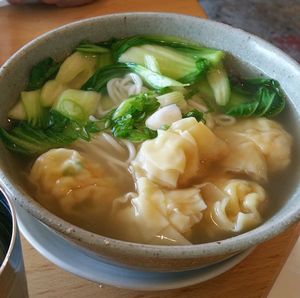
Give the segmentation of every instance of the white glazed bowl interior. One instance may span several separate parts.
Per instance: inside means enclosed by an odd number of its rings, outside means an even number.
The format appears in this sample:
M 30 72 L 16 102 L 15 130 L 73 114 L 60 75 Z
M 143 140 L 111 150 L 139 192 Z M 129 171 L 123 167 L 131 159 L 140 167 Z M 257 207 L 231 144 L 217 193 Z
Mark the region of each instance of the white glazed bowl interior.
M 1 104 L 0 119 L 2 127 L 6 122 L 7 113 L 16 101 L 20 91 L 24 89 L 31 67 L 44 58 L 50 56 L 59 61 L 64 59 L 81 40 L 100 41 L 106 40 L 112 37 L 121 37 L 139 34 L 154 34 L 179 36 L 197 42 L 206 46 L 221 49 L 228 53 L 227 65 L 242 75 L 261 74 L 271 77 L 279 81 L 289 100 L 286 109 L 283 114 L 286 129 L 294 136 L 294 153 L 299 152 L 300 116 L 300 94 L 299 90 L 300 72 L 298 64 L 281 51 L 264 41 L 239 29 L 235 29 L 229 26 L 211 21 L 183 15 L 158 13 L 130 13 L 103 16 L 81 21 L 64 26 L 41 36 L 29 43 L 10 58 L 0 70 L 0 84 Z M 194 268 L 220 260 L 274 237 L 300 218 L 300 188 L 298 184 L 300 180 L 299 158 L 293 153 L 293 163 L 289 170 L 288 181 L 282 182 L 285 186 L 281 206 L 260 226 L 244 234 L 220 241 L 204 244 L 185 246 L 157 246 L 132 243 L 110 239 L 91 233 L 62 220 L 45 209 L 33 199 L 22 185 L 22 178 L 13 156 L 0 144 L 0 177 L 1 183 L 18 204 L 32 215 L 50 228 L 56 231 L 65 238 L 87 249 L 87 253 L 91 253 L 98 257 L 102 257 L 118 264 L 155 270 L 182 270 Z

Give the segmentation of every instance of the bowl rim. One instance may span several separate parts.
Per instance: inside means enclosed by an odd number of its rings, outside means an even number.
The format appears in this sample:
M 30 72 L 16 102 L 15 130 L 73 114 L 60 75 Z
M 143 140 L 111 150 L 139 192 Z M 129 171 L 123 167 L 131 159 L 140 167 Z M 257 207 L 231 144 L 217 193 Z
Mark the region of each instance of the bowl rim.
M 82 242 L 90 246 L 96 246 L 100 248 L 113 250 L 116 253 L 120 252 L 130 255 L 145 256 L 152 256 L 163 258 L 196 258 L 206 256 L 212 256 L 241 251 L 272 238 L 285 230 L 292 224 L 300 219 L 300 207 L 287 211 L 280 221 L 275 222 L 269 221 L 245 233 L 221 240 L 207 243 L 169 246 L 165 245 L 155 245 L 136 243 L 119 240 L 99 235 L 85 230 L 66 221 L 47 210 L 30 196 L 25 193 L 25 191 L 4 173 L 3 169 L 0 169 L 0 183 L 4 188 L 17 203 L 28 212 L 40 221 L 56 231 L 76 241 Z M 184 14 L 172 13 L 148 12 L 131 12 L 129 13 L 123 13 L 111 14 L 88 18 L 66 24 L 49 31 L 37 37 L 22 47 L 7 60 L 0 69 L 0 78 L 5 75 L 7 69 L 15 60 L 24 55 L 23 53 L 32 49 L 38 46 L 45 40 L 58 33 L 78 28 L 103 19 L 138 17 L 175 18 L 184 18 L 191 22 L 206 23 L 218 28 L 226 28 L 240 35 L 249 37 L 267 49 L 284 58 L 285 62 L 290 64 L 300 75 L 300 68 L 297 62 L 281 50 L 264 40 L 241 29 L 235 28 L 229 25 L 218 22 Z

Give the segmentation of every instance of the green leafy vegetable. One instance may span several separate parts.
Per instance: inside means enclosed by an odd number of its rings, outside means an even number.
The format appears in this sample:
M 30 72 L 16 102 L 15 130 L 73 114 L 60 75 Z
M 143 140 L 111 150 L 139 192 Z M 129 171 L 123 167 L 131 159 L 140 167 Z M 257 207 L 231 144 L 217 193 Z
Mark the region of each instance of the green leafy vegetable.
M 165 76 L 158 73 L 156 73 L 138 64 L 134 63 L 126 63 L 126 64 L 129 68 L 131 70 L 140 76 L 147 85 L 155 89 L 159 89 L 167 87 L 180 87 L 184 86 L 184 84 Z
M 208 61 L 212 66 L 216 65 L 222 61 L 225 57 L 225 52 L 218 50 L 210 48 L 206 48 L 197 46 L 193 46 L 195 47 L 177 48 L 177 49 L 189 56 L 193 57 L 193 58 L 198 60 L 201 59 Z
M 215 95 L 206 78 L 203 78 L 191 87 L 186 98 L 189 98 L 195 94 L 199 94 L 199 95 L 208 107 L 210 112 L 216 111 L 237 117 L 262 117 L 260 116 L 270 117 L 275 116 L 283 110 L 285 105 L 285 98 L 281 90 L 279 84 L 276 80 L 265 78 L 256 78 L 243 80 L 237 83 L 232 82 L 231 85 L 230 97 L 228 102 L 225 106 L 221 106 L 216 103 Z
M 26 112 L 24 106 L 22 102 L 22 100 L 19 100 L 13 107 L 9 112 L 8 114 L 8 118 L 18 120 L 26 120 L 27 116 L 26 117 Z
M 43 119 L 43 116 L 44 112 L 42 107 L 40 101 L 41 90 L 39 88 L 38 90 L 30 91 L 25 91 L 21 92 L 21 100 L 26 114 L 26 118 L 29 123 L 33 126 L 40 126 Z
M 134 37 L 122 39 L 114 43 L 112 47 L 113 56 L 116 61 L 125 63 L 130 62 L 136 63 L 143 66 L 146 66 L 145 57 L 150 56 L 154 57 L 157 62 L 160 72 L 164 75 L 181 82 L 191 84 L 200 78 L 202 74 L 206 72 L 210 65 L 217 65 L 224 57 L 224 52 L 218 50 L 205 48 L 192 44 L 184 40 L 172 37 L 158 36 L 136 36 Z
M 60 66 L 60 64 L 55 62 L 52 58 L 51 59 L 50 57 L 43 60 L 34 66 L 31 70 L 29 77 L 29 81 L 27 86 L 27 90 L 29 91 L 34 90 L 41 88 L 46 81 L 50 79 L 54 78 L 58 71 Z
M 146 68 L 152 71 L 160 74 L 161 73 L 159 67 L 158 63 L 155 57 L 151 55 L 145 55 L 144 58 L 144 63 Z
M 99 69 L 103 67 L 108 65 L 113 64 L 112 55 L 112 54 L 109 48 L 92 43 L 88 42 L 81 42 L 76 48 L 75 50 L 84 54 L 96 56 L 97 59 L 96 68 Z
M 188 84 L 191 84 L 198 80 L 209 68 L 210 65 L 206 59 L 204 59 L 200 58 L 196 60 L 195 63 L 197 70 L 188 74 L 185 76 L 179 79 L 180 82 Z
M 223 51 L 210 48 L 202 47 L 198 45 L 184 39 L 172 36 L 165 36 L 145 35 L 143 36 L 135 36 L 118 40 L 112 44 L 112 48 L 114 59 L 117 61 L 122 54 L 126 52 L 130 48 L 149 44 L 154 45 L 158 45 L 167 47 L 172 48 L 183 53 L 188 56 L 192 57 L 196 60 L 200 58 L 202 59 L 206 59 L 213 65 L 218 63 L 224 58 L 225 54 Z
M 118 40 L 117 38 L 113 37 L 107 40 L 95 43 L 97 45 L 111 49 L 113 44 L 117 42 Z
M 201 122 L 205 122 L 204 118 L 204 114 L 198 110 L 196 109 L 194 109 L 190 111 L 184 114 L 183 113 L 183 118 L 185 118 L 194 117 L 198 122 L 203 121 Z
M 210 100 L 208 101 L 214 102 L 215 100 L 214 94 L 206 78 L 204 77 L 194 85 L 192 90 L 191 91 L 190 97 L 196 94 L 198 94 L 205 99 Z
M 107 52 L 109 53 L 100 54 L 102 55 L 97 55 L 97 58 L 96 69 L 99 69 L 109 65 L 113 64 L 113 62 L 111 52 Z
M 80 44 L 72 55 L 68 57 L 61 66 L 51 58 L 46 58 L 32 68 L 26 92 L 21 92 L 21 99 L 8 115 L 19 121 L 11 130 L 0 129 L 0 138 L 8 149 L 22 154 L 31 155 L 40 154 L 52 148 L 63 147 L 79 139 L 90 140 L 92 134 L 110 129 L 115 137 L 127 139 L 134 142 L 139 142 L 156 137 L 157 131 L 149 129 L 145 124 L 146 119 L 158 109 L 160 105 L 176 104 L 186 111 L 186 99 L 197 93 L 212 111 L 221 112 L 238 117 L 271 117 L 281 112 L 285 105 L 285 99 L 278 82 L 267 78 L 246 79 L 236 84 L 230 83 L 222 63 L 225 53 L 219 50 L 204 48 L 181 39 L 167 36 L 135 36 L 119 40 L 114 39 L 96 44 L 85 42 Z M 146 85 L 153 90 L 130 97 L 122 102 L 118 108 L 112 110 L 102 118 L 90 121 L 88 117 L 95 112 L 100 93 L 105 89 L 108 81 L 114 78 L 123 76 L 131 71 L 138 74 Z M 205 122 L 203 113 L 195 109 L 183 114 L 183 118 L 192 117 Z M 167 129 L 169 125 L 164 125 L 159 129 Z M 184 92 L 187 85 L 188 95 Z M 64 90 L 70 88 L 82 90 Z M 44 85 L 43 92 L 39 91 Z
M 49 110 L 42 128 L 33 128 L 28 122 L 24 121 L 19 122 L 19 124 L 9 131 L 8 131 L 0 127 L 0 137 L 7 148 L 12 151 L 26 155 L 38 155 L 50 149 L 55 148 L 62 147 L 72 143 L 76 140 L 80 138 L 90 142 L 91 133 L 99 132 L 105 128 L 100 126 L 100 122 L 96 124 L 90 121 L 83 125 L 83 124 L 71 120 L 59 113 L 53 110 Z
M 129 49 L 123 54 L 119 57 L 118 62 L 127 63 L 135 63 L 142 66 L 147 66 L 145 58 L 150 56 L 154 57 L 157 62 L 157 67 L 162 75 L 163 75 L 181 82 L 190 84 L 197 80 L 207 69 L 209 65 L 206 59 L 195 59 L 179 52 L 171 48 L 168 48 L 156 45 L 145 45 L 138 47 L 133 47 Z
M 67 57 L 63 62 L 55 78 L 55 80 L 73 89 L 80 89 L 96 71 L 97 57 L 94 55 L 86 55 L 82 53 L 78 52 L 74 52 L 74 53 Z
M 188 89 L 188 93 L 185 97 L 188 99 L 191 99 L 193 95 L 199 95 L 200 97 L 207 106 L 210 112 L 218 111 L 220 108 L 216 103 L 213 91 L 207 81 L 206 77 L 204 77 L 195 84 L 189 88 Z
M 163 107 L 171 104 L 175 104 L 181 109 L 182 109 L 186 108 L 187 104 L 183 95 L 182 92 L 176 91 L 172 91 L 156 97 L 162 108 Z
M 157 133 L 156 131 L 150 129 L 145 126 L 145 121 L 147 117 L 157 110 L 160 104 L 152 93 L 143 93 L 129 98 L 121 103 L 121 105 L 116 109 L 112 115 L 111 122 L 111 128 L 113 133 L 115 137 L 127 139 L 134 142 L 139 142 L 156 137 Z
M 81 90 L 86 90 L 100 92 L 104 90 L 108 81 L 114 78 L 123 76 L 130 71 L 134 72 L 140 76 L 146 84 L 152 88 L 157 89 L 161 89 L 167 87 L 180 86 L 184 86 L 183 84 L 172 79 L 164 76 L 158 73 L 156 73 L 142 66 L 135 63 L 117 63 L 117 64 L 106 66 L 100 69 L 82 86 Z
M 41 90 L 40 101 L 41 105 L 44 107 L 52 107 L 55 102 L 62 92 L 69 88 L 68 86 L 59 81 L 55 79 L 53 80 L 48 80 L 43 86 Z
M 94 91 L 99 92 L 103 91 L 106 87 L 107 82 L 112 79 L 117 77 L 121 77 L 127 73 L 129 72 L 129 68 L 126 64 L 118 63 L 117 64 L 109 65 L 102 68 L 96 71 L 94 75 L 80 88 L 83 90 Z
M 56 102 L 52 109 L 54 109 L 72 120 L 82 122 L 86 122 L 89 116 L 95 113 L 97 108 L 98 103 L 100 99 L 99 93 L 92 91 L 87 91 L 71 89 L 66 89 L 68 90 L 63 91 Z
M 76 48 L 75 50 L 82 53 L 98 55 L 99 54 L 109 53 L 110 51 L 108 48 L 91 43 L 87 42 L 81 42 Z
M 207 73 L 207 80 L 213 92 L 216 103 L 221 106 L 225 106 L 228 102 L 230 97 L 230 84 L 226 71 L 221 63 L 219 63 L 219 64 L 210 69 Z
M 112 124 L 112 116 L 116 109 L 112 109 L 112 110 L 105 115 L 105 116 L 100 119 L 96 119 L 95 121 L 88 121 L 85 126 L 86 130 L 91 133 L 95 133 L 111 128 Z
M 225 109 L 226 114 L 238 117 L 262 117 L 260 116 L 270 117 L 274 116 L 278 114 L 284 109 L 285 105 L 285 100 L 284 95 L 280 89 L 280 85 L 276 80 L 264 78 L 256 78 L 254 79 L 249 79 L 242 81 L 239 85 L 234 86 L 232 94 L 229 102 Z

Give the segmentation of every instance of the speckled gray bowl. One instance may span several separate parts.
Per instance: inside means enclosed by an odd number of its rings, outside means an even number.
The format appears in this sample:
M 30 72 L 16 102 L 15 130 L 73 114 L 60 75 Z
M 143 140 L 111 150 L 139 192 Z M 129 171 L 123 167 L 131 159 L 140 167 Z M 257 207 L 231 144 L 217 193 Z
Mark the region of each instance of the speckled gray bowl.
M 25 86 L 29 71 L 34 64 L 46 57 L 50 56 L 61 61 L 82 40 L 100 41 L 115 37 L 120 37 L 138 34 L 162 34 L 180 36 L 200 43 L 207 46 L 225 50 L 228 54 L 227 65 L 242 74 L 262 73 L 278 80 L 289 99 L 288 106 L 282 116 L 286 127 L 295 138 L 294 147 L 294 152 L 299 152 L 300 128 L 300 94 L 299 90 L 300 72 L 298 64 L 281 51 L 262 40 L 245 32 L 226 25 L 193 17 L 175 14 L 149 13 L 130 13 L 104 16 L 82 21 L 67 25 L 43 35 L 25 46 L 9 59 L 0 72 L 0 102 L 1 106 L 0 115 L 1 125 L 5 123 L 7 113 L 16 101 L 19 93 Z M 159 271 L 177 271 L 195 268 L 219 261 L 269 239 L 277 235 L 300 218 L 299 158 L 294 153 L 292 165 L 282 187 L 282 201 L 270 216 L 268 220 L 254 230 L 226 240 L 204 244 L 188 246 L 160 246 L 144 245 L 113 240 L 88 232 L 70 224 L 55 216 L 46 210 L 33 199 L 22 185 L 21 175 L 11 154 L 0 143 L 0 177 L 1 183 L 18 204 L 33 216 L 65 238 L 85 248 L 87 253 L 117 264 Z

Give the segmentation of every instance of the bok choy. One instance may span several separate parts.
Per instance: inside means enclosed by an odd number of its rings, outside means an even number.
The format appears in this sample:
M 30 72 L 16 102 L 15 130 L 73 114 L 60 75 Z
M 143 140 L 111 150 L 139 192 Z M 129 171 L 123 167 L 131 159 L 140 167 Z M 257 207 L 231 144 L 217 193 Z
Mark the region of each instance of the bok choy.
M 76 48 L 75 50 L 82 53 L 89 54 L 97 55 L 100 54 L 109 53 L 110 51 L 108 48 L 104 47 L 88 42 L 81 42 Z
M 138 64 L 134 63 L 118 63 L 116 64 L 107 66 L 100 69 L 82 86 L 81 90 L 86 90 L 99 92 L 103 91 L 106 87 L 107 82 L 112 79 L 117 77 L 121 77 L 127 73 L 133 72 L 139 75 L 148 86 L 154 89 L 161 89 L 167 87 L 180 87 L 184 86 L 183 84 L 170 78 L 154 72 Z
M 58 71 L 60 66 L 60 64 L 54 61 L 52 58 L 48 57 L 33 66 L 30 73 L 27 88 L 28 92 L 29 91 L 35 90 L 41 88 L 46 81 L 50 79 L 54 78 Z
M 29 123 L 33 126 L 40 126 L 42 120 L 43 114 L 43 109 L 40 103 L 40 96 L 41 92 L 38 88 L 38 90 L 25 92 L 25 91 L 21 92 L 21 99 L 26 114 L 26 118 Z
M 207 73 L 207 80 L 214 94 L 214 97 L 217 104 L 221 106 L 225 106 L 228 102 L 230 98 L 230 83 L 226 72 L 222 64 L 220 62 L 219 64 L 211 68 Z
M 62 147 L 72 143 L 80 138 L 89 141 L 91 138 L 91 133 L 98 132 L 105 128 L 99 125 L 99 122 L 96 126 L 91 120 L 84 124 L 73 121 L 59 113 L 53 110 L 50 110 L 45 117 L 43 127 L 37 128 L 32 127 L 27 121 L 21 121 L 15 127 L 8 131 L 0 127 L 0 137 L 4 144 L 9 150 L 26 155 L 38 155 L 50 149 L 55 148 Z
M 183 40 L 176 38 L 160 36 L 134 36 L 136 37 L 122 39 L 116 42 L 112 45 L 113 56 L 115 61 L 124 63 L 129 62 L 133 62 L 146 67 L 145 57 L 149 56 L 153 56 L 157 62 L 158 67 L 161 73 L 164 75 L 184 83 L 190 84 L 194 82 L 206 72 L 210 66 L 219 63 L 224 57 L 224 52 L 218 50 L 205 48 L 197 46 Z
M 76 47 L 75 51 L 79 52 L 85 55 L 91 55 L 95 57 L 96 57 L 96 68 L 98 69 L 108 65 L 113 64 L 111 50 L 106 47 L 95 44 L 88 42 L 82 42 Z
M 60 96 L 53 107 L 54 109 L 72 120 L 82 122 L 86 122 L 89 116 L 94 114 L 96 111 L 98 103 L 100 99 L 100 94 L 96 92 L 90 91 L 86 91 L 70 89 L 66 89 Z
M 285 100 L 284 95 L 280 89 L 280 85 L 276 80 L 265 78 L 257 78 L 253 79 L 249 79 L 241 81 L 238 85 L 234 86 L 232 94 L 228 105 L 224 108 L 224 112 L 229 115 L 237 117 L 270 117 L 274 116 L 278 114 L 284 109 L 285 105 Z
M 175 37 L 146 35 L 119 39 L 113 39 L 99 43 L 81 42 L 62 63 L 57 63 L 51 58 L 44 59 L 32 68 L 26 90 L 22 92 L 19 101 L 8 113 L 9 118 L 14 119 L 13 126 L 10 130 L 0 129 L 0 137 L 8 149 L 27 155 L 37 155 L 52 148 L 61 147 L 70 144 L 80 138 L 89 141 L 92 134 L 109 129 L 115 137 L 137 142 L 157 137 L 156 128 L 166 129 L 174 119 L 193 117 L 199 121 L 204 121 L 206 113 L 222 113 L 236 117 L 273 117 L 284 109 L 285 99 L 278 82 L 272 79 L 262 78 L 241 80 L 237 83 L 228 76 L 223 64 L 225 55 L 223 51 L 203 47 Z M 115 89 L 124 88 L 121 94 L 127 94 L 115 100 L 111 94 L 106 94 L 102 98 L 107 98 L 113 103 L 106 106 L 99 93 L 106 93 L 107 83 L 113 78 L 119 78 L 121 83 Z M 209 109 L 204 113 L 191 107 L 196 107 L 197 96 Z M 134 81 L 128 81 L 124 75 L 133 72 L 141 78 L 138 83 Z M 125 99 L 129 94 L 135 94 Z M 169 117 L 173 110 L 174 114 Z
M 148 116 L 155 112 L 158 108 L 160 104 L 152 93 L 144 93 L 129 98 L 121 103 L 121 105 L 116 109 L 112 115 L 111 122 L 110 126 L 113 134 L 115 137 L 127 139 L 134 142 L 139 142 L 156 137 L 157 132 L 146 127 L 145 122 Z
M 199 111 L 200 110 L 194 109 L 190 111 L 185 113 L 184 115 L 183 113 L 183 118 L 186 118 L 193 117 L 199 122 L 201 121 L 205 123 L 204 117 L 204 113 Z

